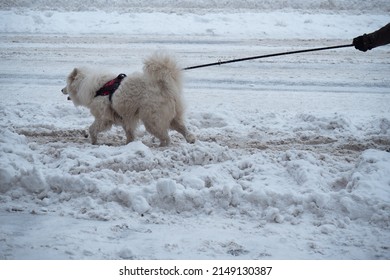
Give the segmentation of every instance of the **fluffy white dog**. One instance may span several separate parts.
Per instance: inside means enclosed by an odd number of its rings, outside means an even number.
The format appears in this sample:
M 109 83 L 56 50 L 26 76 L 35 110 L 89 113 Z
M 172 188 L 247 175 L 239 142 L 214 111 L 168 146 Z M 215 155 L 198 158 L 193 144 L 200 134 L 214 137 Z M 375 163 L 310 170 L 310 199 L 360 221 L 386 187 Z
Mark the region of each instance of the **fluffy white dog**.
M 182 85 L 181 80 L 181 70 L 173 58 L 167 55 L 156 53 L 144 61 L 143 73 L 135 73 L 127 77 L 123 74 L 116 76 L 111 74 L 101 73 L 84 68 L 75 68 L 68 77 L 66 87 L 61 91 L 68 95 L 76 106 L 80 105 L 89 108 L 95 120 L 89 129 L 92 144 L 96 144 L 98 133 L 110 129 L 113 124 L 121 125 L 125 131 L 128 143 L 134 140 L 134 133 L 139 121 L 142 121 L 147 131 L 157 137 L 160 141 L 160 146 L 167 146 L 170 142 L 168 130 L 173 129 L 182 134 L 188 143 L 195 143 L 195 136 L 188 131 L 184 123 L 183 114 L 184 110 L 181 98 Z

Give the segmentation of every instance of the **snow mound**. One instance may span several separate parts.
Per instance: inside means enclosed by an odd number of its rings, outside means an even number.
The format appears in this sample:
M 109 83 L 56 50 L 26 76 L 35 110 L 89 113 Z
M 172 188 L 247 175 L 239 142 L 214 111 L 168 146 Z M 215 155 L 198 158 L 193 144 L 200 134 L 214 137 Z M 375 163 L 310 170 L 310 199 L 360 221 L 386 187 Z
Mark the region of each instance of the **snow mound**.
M 389 197 L 390 191 L 389 169 L 390 163 L 390 153 L 374 150 L 367 150 L 359 158 L 353 169 L 349 171 L 346 163 L 337 163 L 329 156 L 308 151 L 286 150 L 274 154 L 258 153 L 243 159 L 237 159 L 235 152 L 212 143 L 184 144 L 166 149 L 152 149 L 139 142 L 131 143 L 125 146 L 91 146 L 84 144 L 62 145 L 54 149 L 48 145 L 41 148 L 27 142 L 26 138 L 6 129 L 1 136 L 2 149 L 1 174 L 2 183 L 0 191 L 4 200 L 23 200 L 23 211 L 58 211 L 58 206 L 63 204 L 61 212 L 77 217 L 106 220 L 124 218 L 122 209 L 128 209 L 140 214 L 164 211 L 175 213 L 218 213 L 227 211 L 233 215 L 243 215 L 256 216 L 265 222 L 280 223 L 300 223 L 305 216 L 312 215 L 322 219 L 327 219 L 327 213 L 332 212 L 332 217 L 345 218 L 364 221 L 368 223 L 383 223 L 387 226 L 389 222 L 387 212 L 390 206 L 383 198 Z M 328 123 L 332 123 L 331 131 L 339 131 L 341 123 L 345 127 L 345 120 L 338 121 L 336 126 L 334 120 L 324 118 L 319 122 L 311 117 L 303 116 L 304 121 L 317 122 L 317 128 L 328 130 Z M 332 174 L 337 165 L 346 170 L 341 178 Z M 41 150 L 39 157 L 31 148 Z M 16 204 L 11 203 L 11 210 L 15 210 Z

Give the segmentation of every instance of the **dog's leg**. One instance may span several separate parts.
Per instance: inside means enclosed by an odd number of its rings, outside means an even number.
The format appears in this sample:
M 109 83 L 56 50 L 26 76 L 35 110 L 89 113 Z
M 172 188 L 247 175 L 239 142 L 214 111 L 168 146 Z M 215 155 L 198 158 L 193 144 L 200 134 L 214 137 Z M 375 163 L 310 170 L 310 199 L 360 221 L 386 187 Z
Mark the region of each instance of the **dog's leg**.
M 131 130 L 125 130 L 126 134 L 126 144 L 130 144 L 129 143 L 134 141 L 135 137 L 134 136 L 134 132 Z
M 165 147 L 170 145 L 170 139 L 167 129 L 166 131 L 162 131 L 159 133 L 155 133 L 154 135 L 159 138 L 160 142 L 160 147 Z
M 170 125 L 171 127 L 171 129 L 175 130 L 181 134 L 183 135 L 187 142 L 192 144 L 195 143 L 196 139 L 196 138 L 193 134 L 189 132 L 184 124 L 181 119 L 177 118 L 173 119 Z
M 144 124 L 147 131 L 156 137 L 160 140 L 160 147 L 164 147 L 169 145 L 170 143 L 170 138 L 168 133 L 168 129 L 160 127 L 154 123 L 149 121 L 144 121 Z
M 129 143 L 134 141 L 135 138 L 134 133 L 135 129 L 137 126 L 137 122 L 130 122 L 128 121 L 123 124 L 123 129 L 125 130 L 126 134 L 126 144 L 130 144 Z
M 95 120 L 91 126 L 89 128 L 89 133 L 91 138 L 91 142 L 92 144 L 96 144 L 97 142 L 97 137 L 98 133 L 109 129 L 112 125 L 113 124 L 112 121 L 102 120 L 104 121 L 100 120 L 95 119 Z

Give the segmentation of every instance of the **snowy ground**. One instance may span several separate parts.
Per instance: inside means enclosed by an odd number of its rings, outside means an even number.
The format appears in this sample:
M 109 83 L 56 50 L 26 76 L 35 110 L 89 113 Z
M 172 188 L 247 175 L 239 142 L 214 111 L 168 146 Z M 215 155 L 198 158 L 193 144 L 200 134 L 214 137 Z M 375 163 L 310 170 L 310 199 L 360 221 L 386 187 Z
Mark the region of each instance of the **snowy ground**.
M 1 6 L 0 17 L 0 129 L 0 259 L 390 259 L 390 47 L 382 47 L 364 54 L 352 48 L 280 57 L 187 71 L 184 96 L 187 104 L 187 120 L 189 127 L 199 138 L 195 145 L 188 144 L 177 133 L 171 132 L 172 146 L 160 149 L 153 138 L 140 126 L 136 142 L 126 145 L 123 131 L 119 127 L 101 135 L 98 146 L 90 145 L 86 130 L 93 120 L 87 109 L 74 107 L 60 92 L 68 73 L 76 66 L 84 65 L 111 69 L 114 73 L 140 71 L 144 57 L 161 48 L 177 56 L 183 67 L 241 57 L 350 43 L 353 37 L 375 30 L 388 22 L 388 15 L 379 13 L 380 1 L 374 1 L 373 10 L 361 14 L 330 9 L 250 11 L 235 12 L 233 4 L 220 11 L 207 12 L 201 5 L 179 14 L 162 12 L 149 7 L 146 12 L 102 12 L 102 7 L 86 11 L 44 9 L 47 0 L 32 9 Z M 353 0 L 335 1 L 339 6 L 352 5 Z

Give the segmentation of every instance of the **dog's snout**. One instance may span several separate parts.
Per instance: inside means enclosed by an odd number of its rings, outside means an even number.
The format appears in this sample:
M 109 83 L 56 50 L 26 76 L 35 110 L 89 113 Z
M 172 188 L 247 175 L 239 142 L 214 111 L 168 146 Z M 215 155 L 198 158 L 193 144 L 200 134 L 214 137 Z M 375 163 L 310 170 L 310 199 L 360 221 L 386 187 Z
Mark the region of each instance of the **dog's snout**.
M 67 89 L 66 88 L 66 87 L 61 90 L 61 91 L 63 94 L 68 95 Z M 68 96 L 67 99 L 67 100 L 71 100 L 72 99 Z

